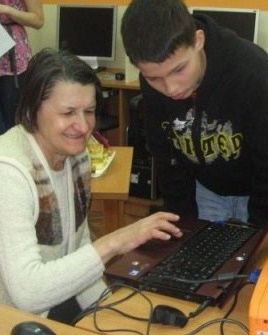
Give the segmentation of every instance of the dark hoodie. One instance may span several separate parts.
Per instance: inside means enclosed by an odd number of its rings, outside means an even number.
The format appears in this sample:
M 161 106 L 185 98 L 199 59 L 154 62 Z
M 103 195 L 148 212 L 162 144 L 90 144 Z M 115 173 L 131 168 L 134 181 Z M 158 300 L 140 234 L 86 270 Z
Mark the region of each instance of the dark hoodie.
M 219 26 L 209 18 L 204 16 L 196 16 L 197 27 L 203 29 L 206 37 L 205 50 L 207 61 L 207 69 L 203 80 L 194 97 L 183 100 L 175 101 L 161 94 L 149 86 L 142 76 L 141 85 L 147 108 L 146 123 L 149 146 L 157 162 L 157 172 L 161 191 L 167 209 L 172 210 L 182 215 L 197 216 L 197 209 L 195 199 L 195 178 L 207 188 L 220 195 L 250 196 L 249 205 L 249 222 L 264 225 L 268 223 L 268 56 L 261 48 L 246 40 L 239 38 L 234 32 Z

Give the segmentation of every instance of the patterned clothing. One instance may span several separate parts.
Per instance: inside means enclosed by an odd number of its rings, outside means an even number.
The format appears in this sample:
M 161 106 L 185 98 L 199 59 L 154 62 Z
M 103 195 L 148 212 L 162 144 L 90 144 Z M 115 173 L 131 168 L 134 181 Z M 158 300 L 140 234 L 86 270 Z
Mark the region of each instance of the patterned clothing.
M 16 67 L 17 74 L 23 73 L 26 69 L 29 61 L 31 57 L 31 50 L 28 39 L 27 34 L 25 27 L 13 21 L 4 14 L 0 14 L 0 21 L 3 26 L 12 36 L 16 43 L 15 47 L 15 51 Z M 14 71 L 11 68 L 9 53 L 7 53 L 0 58 L 0 76 L 10 75 L 14 75 Z M 26 6 L 24 0 L 2 0 L 1 3 L 2 4 L 11 6 L 20 10 L 27 11 Z
M 50 168 L 45 157 L 33 136 L 28 133 L 20 126 L 15 126 L 0 137 L 0 189 L 6 189 L 5 196 L 0 198 L 0 303 L 9 304 L 21 309 L 39 314 L 46 315 L 51 308 L 74 296 L 82 308 L 86 307 L 98 298 L 105 287 L 102 278 L 104 266 L 90 239 L 87 218 L 89 200 L 90 166 L 87 152 L 69 158 L 65 161 L 68 196 L 68 222 L 61 222 L 62 215 Z M 68 227 L 67 231 L 63 234 L 64 227 Z

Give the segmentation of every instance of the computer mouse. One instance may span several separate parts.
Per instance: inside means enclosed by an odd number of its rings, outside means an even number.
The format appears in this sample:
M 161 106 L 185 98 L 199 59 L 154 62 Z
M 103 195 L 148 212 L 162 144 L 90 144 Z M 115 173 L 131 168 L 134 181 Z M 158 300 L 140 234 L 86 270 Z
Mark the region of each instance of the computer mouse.
M 39 322 L 33 321 L 27 321 L 19 323 L 12 329 L 11 334 L 12 335 L 56 335 L 56 333 L 50 329 L 50 328 L 43 324 Z

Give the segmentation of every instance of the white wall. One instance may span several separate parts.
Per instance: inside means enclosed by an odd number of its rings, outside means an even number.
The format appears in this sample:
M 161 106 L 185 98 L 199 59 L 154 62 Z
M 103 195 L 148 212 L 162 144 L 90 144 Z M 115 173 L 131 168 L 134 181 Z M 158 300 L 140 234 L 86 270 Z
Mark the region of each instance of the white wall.
M 44 5 L 45 20 L 45 24 L 41 29 L 37 31 L 32 29 L 28 29 L 29 36 L 32 47 L 33 53 L 35 53 L 44 47 L 56 47 L 56 35 L 57 13 L 57 5 Z M 126 75 L 127 79 L 131 80 L 136 79 L 137 73 L 129 63 L 125 56 L 121 37 L 120 32 L 120 25 L 122 16 L 127 6 L 118 6 L 117 33 L 116 58 L 115 62 L 105 62 L 100 65 L 115 68 L 120 68 L 126 70 Z M 262 47 L 268 52 L 268 11 L 260 11 L 259 22 L 258 44 Z
M 257 44 L 261 46 L 263 48 L 268 52 L 268 11 L 260 11 L 259 20 L 259 27 L 258 36 L 258 40 Z

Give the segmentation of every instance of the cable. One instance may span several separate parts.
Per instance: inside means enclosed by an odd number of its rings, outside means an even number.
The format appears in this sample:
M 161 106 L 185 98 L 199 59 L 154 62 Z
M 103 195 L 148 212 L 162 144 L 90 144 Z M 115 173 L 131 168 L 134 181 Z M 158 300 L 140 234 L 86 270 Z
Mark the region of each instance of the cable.
M 134 294 L 139 294 L 148 302 L 150 309 L 149 316 L 147 319 L 134 317 L 134 319 L 139 319 L 142 321 L 147 321 L 147 327 L 145 335 L 148 335 L 149 335 L 150 331 L 151 324 L 150 320 L 153 313 L 153 305 L 150 299 L 138 289 L 132 287 L 128 285 L 122 284 L 114 284 L 113 286 L 108 288 L 106 291 L 110 291 L 114 289 L 116 287 L 125 287 L 130 289 L 136 293 Z M 114 329 L 104 329 L 99 326 L 97 320 L 97 312 L 100 308 L 99 304 L 102 300 L 102 294 L 100 298 L 97 302 L 96 301 L 95 308 L 93 315 L 94 325 L 97 330 L 101 332 L 125 332 L 134 333 L 140 335 L 144 335 L 142 332 L 136 330 L 130 329 L 120 329 L 122 328 Z M 101 306 L 101 311 L 102 310 L 108 309 L 117 312 L 119 311 L 121 315 L 125 316 L 126 317 L 133 318 L 133 316 L 127 313 L 122 312 L 114 308 L 110 307 L 113 306 L 126 300 L 126 298 L 124 298 L 110 304 L 104 305 Z M 126 297 L 129 298 L 129 295 Z
M 134 320 L 147 322 L 148 320 L 149 322 L 149 318 L 138 317 L 128 313 L 122 311 L 116 308 L 107 306 L 104 308 L 118 313 L 118 314 L 122 314 L 120 315 L 130 318 Z
M 196 310 L 197 311 L 191 312 L 190 311 L 188 318 L 193 318 L 200 314 L 209 306 L 211 305 L 211 299 L 207 299 L 209 300 L 205 300 Z
M 244 287 L 248 285 L 252 285 L 254 283 L 248 282 L 244 283 L 241 283 L 236 289 L 234 296 L 233 302 L 230 307 L 228 311 L 226 313 L 223 318 L 226 319 L 228 318 L 235 308 L 237 304 L 238 300 L 238 298 L 239 294 Z M 226 321 L 222 321 L 220 325 L 220 335 L 224 335 L 224 331 L 223 326 L 224 328 L 224 322 Z
M 86 308 L 78 315 L 76 317 L 72 322 L 71 324 L 74 325 L 84 317 L 91 314 L 97 310 L 102 310 L 102 307 L 96 305 L 100 302 L 103 301 L 109 297 L 114 289 L 124 286 L 125 287 L 133 289 L 132 287 L 125 285 L 121 285 L 115 284 L 108 287 L 103 291 L 98 299 Z M 121 303 L 131 298 L 136 294 L 137 294 L 137 291 L 132 291 L 130 294 L 123 298 L 115 302 L 110 304 L 111 308 L 114 305 Z
M 114 331 L 123 332 L 123 331 L 136 333 L 140 335 L 145 335 L 140 332 L 135 330 L 127 329 L 101 329 L 97 321 L 97 312 L 103 310 L 109 310 L 131 319 L 148 323 L 147 328 L 146 335 L 149 335 L 149 331 L 152 323 L 152 319 L 153 313 L 155 309 L 150 299 L 143 294 L 140 290 L 124 284 L 114 283 L 114 284 L 106 288 L 101 294 L 97 301 L 96 301 L 78 315 L 72 323 L 74 325 L 80 320 L 87 315 L 93 314 L 94 325 L 97 330 L 101 332 L 116 332 Z M 150 312 L 148 317 L 139 317 L 125 312 L 114 307 L 115 306 L 120 304 L 127 300 L 132 298 L 135 294 L 140 294 L 149 304 L 150 308 Z M 131 290 L 131 293 L 120 299 L 108 304 L 104 305 L 100 305 L 114 290 L 121 287 L 125 287 Z M 207 306 L 211 305 L 211 301 L 212 300 L 208 299 L 201 304 L 196 310 L 192 312 L 187 316 L 185 316 L 185 320 L 187 321 L 203 312 Z
M 186 283 L 195 284 L 200 284 L 213 282 L 230 281 L 236 279 L 248 279 L 249 282 L 256 283 L 260 275 L 261 271 L 260 269 L 255 269 L 255 270 L 251 272 L 248 274 L 237 274 L 233 272 L 230 272 L 220 273 L 215 276 L 211 278 L 203 279 L 193 279 L 181 278 L 168 275 L 159 275 L 162 279 L 169 280 Z
M 227 272 L 229 273 L 221 273 L 214 277 L 206 279 L 197 279 L 191 280 L 193 279 L 180 278 L 168 275 L 160 275 L 161 278 L 167 280 L 171 280 L 179 282 L 190 283 L 198 283 L 198 284 L 214 282 L 224 281 L 228 281 L 236 279 L 246 279 L 250 276 L 247 274 L 236 274 L 232 272 Z
M 94 325 L 97 330 L 101 332 L 125 332 L 134 333 L 139 335 L 149 335 L 154 308 L 150 299 L 138 289 L 122 283 L 114 283 L 105 289 L 97 300 L 78 315 L 72 323 L 73 325 L 83 318 L 85 315 L 93 314 Z M 235 324 L 244 330 L 244 332 L 248 331 L 247 327 L 241 322 L 237 320 L 229 319 L 228 317 L 234 309 L 238 300 L 238 295 L 243 287 L 248 284 L 256 283 L 260 273 L 260 270 L 256 270 L 247 275 L 236 275 L 233 273 L 224 273 L 206 281 L 221 281 L 239 278 L 248 278 L 248 282 L 241 283 L 235 290 L 234 300 L 230 308 L 224 316 L 223 318 L 219 318 L 210 321 L 200 326 L 191 332 L 184 335 L 192 335 L 196 334 L 204 328 L 216 323 L 220 323 L 220 327 L 221 335 L 224 335 L 223 327 L 225 323 L 231 323 Z M 138 321 L 147 322 L 147 328 L 145 334 L 139 331 L 130 329 L 102 329 L 97 322 L 97 312 L 104 309 L 110 310 L 121 315 Z M 114 307 L 133 297 L 135 294 L 139 294 L 149 303 L 150 310 L 148 318 L 135 316 L 120 310 Z M 131 293 L 122 298 L 106 305 L 99 305 L 112 294 L 115 289 L 121 288 L 122 286 L 131 290 Z M 208 299 L 201 304 L 195 311 L 189 313 L 189 315 L 184 317 L 188 320 L 195 317 L 205 310 L 205 308 L 211 305 L 211 299 Z M 179 281 L 190 282 L 196 282 L 199 280 L 192 280 L 178 279 Z M 170 275 L 165 277 L 171 277 Z
M 211 320 L 203 324 L 192 331 L 185 334 L 183 335 L 194 335 L 198 333 L 204 329 L 217 323 L 225 322 L 228 323 L 233 324 L 241 328 L 244 332 L 244 333 L 248 335 L 249 334 L 249 330 L 247 326 L 242 323 L 241 321 L 233 319 L 225 318 L 218 318 Z
M 140 332 L 135 330 L 129 329 L 102 329 L 99 325 L 97 319 L 97 312 L 105 309 L 110 310 L 123 316 L 129 318 L 133 319 L 138 321 L 147 322 L 147 329 L 145 335 L 150 335 L 149 334 L 152 321 L 152 317 L 154 310 L 153 304 L 149 298 L 143 294 L 140 290 L 124 284 L 115 283 L 104 290 L 100 296 L 97 301 L 96 301 L 78 315 L 72 323 L 74 325 L 80 320 L 87 315 L 93 314 L 94 325 L 97 330 L 101 332 L 128 332 L 135 333 L 140 335 L 144 335 Z M 150 312 L 148 317 L 139 317 L 125 312 L 114 307 L 115 306 L 120 304 L 127 300 L 132 298 L 135 294 L 140 294 L 149 304 Z M 120 287 L 125 287 L 131 290 L 131 293 L 120 299 L 108 304 L 104 305 L 100 305 L 113 291 Z M 200 314 L 205 308 L 211 304 L 211 300 L 209 299 L 203 303 L 194 311 L 184 318 L 188 320 Z
M 228 318 L 229 316 L 233 311 L 237 304 L 239 294 L 244 287 L 248 285 L 252 285 L 256 283 L 260 275 L 261 271 L 261 269 L 254 269 L 248 276 L 248 281 L 246 282 L 241 283 L 237 288 L 236 286 L 233 303 L 231 305 L 229 309 L 224 316 L 224 318 Z M 220 335 L 224 335 L 224 332 L 223 328 L 224 324 L 224 320 L 220 325 Z

